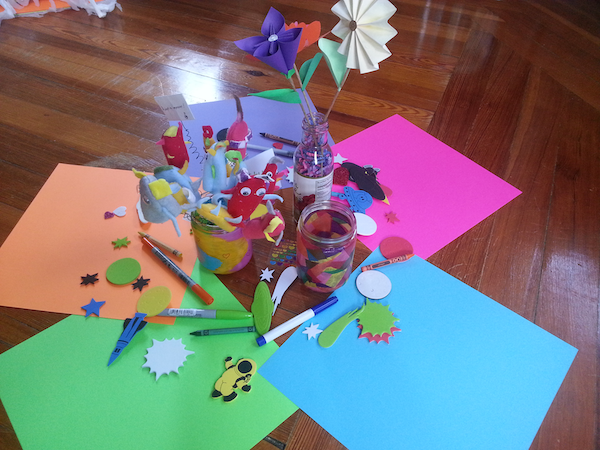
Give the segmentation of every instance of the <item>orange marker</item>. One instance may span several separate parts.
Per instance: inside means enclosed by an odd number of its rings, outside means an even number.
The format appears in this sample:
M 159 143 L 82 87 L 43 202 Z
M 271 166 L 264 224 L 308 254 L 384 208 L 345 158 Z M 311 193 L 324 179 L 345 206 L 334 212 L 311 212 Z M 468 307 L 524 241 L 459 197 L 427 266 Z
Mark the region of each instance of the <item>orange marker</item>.
M 183 281 L 208 305 L 213 303 L 214 299 L 199 285 L 194 281 L 172 261 L 156 246 L 145 237 L 142 237 L 143 243 L 150 247 L 153 254 L 175 274 Z

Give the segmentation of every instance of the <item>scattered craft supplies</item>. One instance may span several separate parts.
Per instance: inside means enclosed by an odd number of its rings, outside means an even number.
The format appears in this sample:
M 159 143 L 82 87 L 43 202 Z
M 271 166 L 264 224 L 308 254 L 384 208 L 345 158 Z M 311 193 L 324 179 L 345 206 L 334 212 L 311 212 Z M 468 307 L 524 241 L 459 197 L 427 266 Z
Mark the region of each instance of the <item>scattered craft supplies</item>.
M 394 288 L 384 301 L 401 318 L 402 333 L 387 345 L 380 345 L 365 339 L 356 340 L 361 330 L 347 328 L 330 348 L 322 348 L 317 342 L 309 341 L 299 328 L 258 372 L 349 449 L 375 448 L 396 448 L 400 439 L 404 448 L 464 448 L 525 449 L 529 447 L 576 354 L 576 349 L 420 258 L 416 256 L 405 263 L 390 265 L 380 269 L 392 280 Z M 355 279 L 363 271 L 356 269 L 347 283 L 334 293 L 341 301 L 319 314 L 320 325 L 325 328 L 352 308 L 360 308 L 365 298 L 356 290 Z M 376 250 L 362 264 L 376 263 L 384 257 Z M 369 413 L 356 415 L 356 407 Z M 308 360 L 311 364 L 297 364 Z
M 242 358 L 251 358 L 259 368 L 278 347 L 273 343 L 258 349 L 253 337 L 247 333 L 197 338 L 188 334 L 200 324 L 196 318 L 178 318 L 173 326 L 151 323 L 131 341 L 124 354 L 110 367 L 106 369 L 106 359 L 122 329 L 123 321 L 92 319 L 73 315 L 0 355 L 0 397 L 24 450 L 47 448 L 81 448 L 82 443 L 90 441 L 90 415 L 82 412 L 93 410 L 93 426 L 111 432 L 94 434 L 93 445 L 94 450 L 114 450 L 116 439 L 123 448 L 137 448 L 143 435 L 145 450 L 163 450 L 173 447 L 173 431 L 177 429 L 177 448 L 181 450 L 196 450 L 200 441 L 205 449 L 246 450 L 256 445 L 276 427 L 298 409 L 259 374 L 252 375 L 252 394 L 243 393 L 231 406 L 210 398 L 215 381 L 224 373 L 223 359 L 229 354 L 237 361 Z M 161 377 L 157 380 L 141 367 L 145 361 L 144 355 L 154 339 L 159 341 L 181 338 L 187 350 L 194 352 L 179 370 L 179 376 Z M 220 307 L 240 311 L 244 309 L 215 275 L 196 266 L 191 275 L 218 299 Z M 188 290 L 183 302 L 184 308 L 198 306 L 198 299 Z M 206 328 L 223 328 L 232 322 L 211 319 L 204 322 Z M 143 407 L 143 414 L 123 407 L 124 403 Z M 252 319 L 248 319 L 247 326 L 252 325 Z

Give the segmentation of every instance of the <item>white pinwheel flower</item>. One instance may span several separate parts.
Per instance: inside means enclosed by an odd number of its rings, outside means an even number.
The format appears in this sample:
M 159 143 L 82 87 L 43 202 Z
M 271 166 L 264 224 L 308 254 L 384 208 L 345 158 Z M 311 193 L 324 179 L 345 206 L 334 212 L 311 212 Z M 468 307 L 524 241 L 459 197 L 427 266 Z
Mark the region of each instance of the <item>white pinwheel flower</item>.
M 361 74 L 376 71 L 379 67 L 379 62 L 389 57 L 391 53 L 385 44 L 398 33 L 388 22 L 396 11 L 396 7 L 387 0 L 341 0 L 333 6 L 332 11 L 341 21 L 332 29 L 332 33 L 343 40 L 338 50 L 339 53 L 344 54 L 347 58 L 347 69 L 359 69 Z

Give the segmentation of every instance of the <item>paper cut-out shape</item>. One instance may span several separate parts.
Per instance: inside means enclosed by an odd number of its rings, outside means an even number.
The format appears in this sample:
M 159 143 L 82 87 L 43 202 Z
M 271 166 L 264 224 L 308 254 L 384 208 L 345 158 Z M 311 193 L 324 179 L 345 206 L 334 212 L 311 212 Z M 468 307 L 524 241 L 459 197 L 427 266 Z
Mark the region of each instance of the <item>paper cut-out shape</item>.
M 262 36 L 251 37 L 240 40 L 234 42 L 237 47 L 244 51 L 251 54 L 271 67 L 282 73 L 287 74 L 294 66 L 296 56 L 301 39 L 302 28 L 292 28 L 286 31 L 285 26 L 285 20 L 281 13 L 271 7 L 261 27 Z
M 365 303 L 361 307 L 348 312 L 332 323 L 321 333 L 318 340 L 320 347 L 329 348 L 334 344 L 348 324 L 357 319 L 361 315 L 365 308 Z
M 139 313 L 143 313 L 148 317 L 153 317 L 165 309 L 169 305 L 171 298 L 171 293 L 170 289 L 164 286 L 157 286 L 148 290 L 142 294 L 137 303 L 137 310 Z
M 147 286 L 150 279 L 146 279 L 142 276 L 138 278 L 135 283 L 132 283 L 133 289 L 133 290 L 137 289 L 141 292 L 143 288 L 143 287 Z
M 311 325 L 309 327 L 305 327 L 304 331 L 302 333 L 307 335 L 309 341 L 313 338 L 317 339 L 318 335 L 324 331 L 318 328 L 320 324 L 313 324 L 311 321 Z
M 141 272 L 141 268 L 140 264 L 136 259 L 130 258 L 122 258 L 112 263 L 108 268 L 106 272 L 106 276 L 109 282 L 119 285 L 129 284 L 138 278 Z
M 339 90 L 344 83 L 346 76 L 348 70 L 346 66 L 347 62 L 347 57 L 339 52 L 340 44 L 334 41 L 324 38 L 320 38 L 318 42 L 318 46 L 323 53 L 330 71 Z
M 359 324 L 361 331 L 359 338 L 366 338 L 371 342 L 375 341 L 376 343 L 383 342 L 389 343 L 389 338 L 392 337 L 394 332 L 401 330 L 394 325 L 399 319 L 393 315 L 393 312 L 389 310 L 389 305 L 385 306 L 380 303 L 370 302 L 368 299 L 365 304 L 365 308 L 358 318 Z
M 149 373 L 155 373 L 157 381 L 163 374 L 168 375 L 172 372 L 179 374 L 179 368 L 182 367 L 188 356 L 195 353 L 192 351 L 186 350 L 181 338 L 177 339 L 172 338 L 161 341 L 152 338 L 153 343 L 152 347 L 148 348 L 145 356 L 146 362 L 141 367 L 150 369 Z
M 268 99 L 281 102 L 295 104 L 301 104 L 302 102 L 299 95 L 297 91 L 289 88 L 284 88 L 282 89 L 277 89 L 247 94 L 250 96 L 254 96 Z
M 240 389 L 245 392 L 249 392 L 251 389 L 250 383 L 252 376 L 256 373 L 257 367 L 256 363 L 250 359 L 241 359 L 235 364 L 232 363 L 232 358 L 228 356 L 225 360 L 225 366 L 226 370 L 223 375 L 219 378 L 215 384 L 215 388 L 212 394 L 212 398 L 218 398 L 222 396 L 226 403 L 234 400 L 238 395 L 235 389 Z
M 353 212 L 356 219 L 357 227 L 357 234 L 363 236 L 370 236 L 374 234 L 377 230 L 377 225 L 376 221 L 369 216 L 363 213 L 357 212 Z
M 267 268 L 263 269 L 262 268 L 260 279 L 262 281 L 266 281 L 270 282 L 272 279 L 274 270 Z
M 395 212 L 391 211 L 386 213 L 385 212 L 385 217 L 388 223 L 394 223 L 399 222 L 399 219 L 397 217 Z
M 272 298 L 273 306 L 273 310 L 272 314 L 274 314 L 285 292 L 290 286 L 298 276 L 297 270 L 295 266 L 290 266 L 285 269 L 280 275 L 273 292 Z
M 346 185 L 343 193 L 332 192 L 332 195 L 337 197 L 348 202 L 351 210 L 355 212 L 362 213 L 366 213 L 366 209 L 370 207 L 373 203 L 373 198 L 368 192 L 360 190 L 356 190 Z
M 340 165 L 344 163 L 349 158 L 346 158 L 339 153 L 337 153 L 334 158 L 334 163 L 340 164 Z
M 304 92 L 307 86 L 323 56 L 323 53 L 317 53 L 314 57 L 304 62 L 301 67 L 299 73 L 300 79 L 302 83 L 301 87 Z
M 362 167 L 356 164 L 348 162 L 344 162 L 341 167 L 348 169 L 350 176 L 350 180 L 355 182 L 361 190 L 368 192 L 372 197 L 378 200 L 385 200 L 386 198 L 385 194 L 377 179 L 377 176 L 379 169 L 374 168 L 370 165 L 366 165 Z
M 264 281 L 260 281 L 255 289 L 254 298 L 251 308 L 251 312 L 253 313 L 256 330 L 261 335 L 265 334 L 269 330 L 271 323 L 274 304 L 271 299 L 271 295 L 268 286 Z
M 379 300 L 387 296 L 391 291 L 392 287 L 391 280 L 382 272 L 375 270 L 369 270 L 360 273 L 356 279 L 356 285 L 359 292 L 367 298 Z
M 351 69 L 359 69 L 361 74 L 376 71 L 379 67 L 378 63 L 392 55 L 385 44 L 398 33 L 387 21 L 396 13 L 396 7 L 387 0 L 368 1 L 364 0 L 341 0 L 332 7 L 332 12 L 340 18 L 340 22 L 332 29 L 332 33 L 343 40 L 337 52 L 347 56 L 347 67 Z
M 90 275 L 91 274 L 87 274 L 86 276 L 81 276 L 82 281 L 81 282 L 80 284 L 83 285 L 95 284 L 98 280 L 99 281 L 97 277 L 98 275 L 98 273 L 97 273 Z
M 308 24 L 301 22 L 294 22 L 290 24 L 285 26 L 287 30 L 294 28 L 301 28 L 302 30 L 301 39 L 299 44 L 298 51 L 299 52 L 303 50 L 318 41 L 321 33 L 321 24 L 319 21 L 315 21 Z
M 391 236 L 382 240 L 379 247 L 382 254 L 386 259 L 392 258 L 413 253 L 413 247 L 411 243 L 407 240 L 401 237 L 397 236 Z
M 127 209 L 126 206 L 121 206 L 113 210 L 113 214 L 119 217 L 124 217 L 126 214 Z
M 97 302 L 92 298 L 90 302 L 86 305 L 82 306 L 82 307 L 86 312 L 85 317 L 87 317 L 93 314 L 98 315 L 96 316 L 100 317 L 100 313 L 99 310 L 101 306 L 105 304 L 105 301 Z
M 114 241 L 112 241 L 112 243 L 115 249 L 117 249 L 123 247 L 127 247 L 129 243 L 131 243 L 131 241 L 129 241 L 127 237 L 123 238 L 120 238 Z
M 145 320 L 146 314 L 137 312 L 133 318 L 129 318 L 124 321 L 124 328 L 118 340 L 114 350 L 112 352 L 109 359 L 108 366 L 112 364 L 122 352 L 125 347 L 130 343 L 132 338 L 148 324 Z
M 294 169 L 293 171 L 293 167 L 294 166 L 286 168 L 288 169 L 288 173 L 286 177 L 287 181 L 293 184 L 293 175 Z

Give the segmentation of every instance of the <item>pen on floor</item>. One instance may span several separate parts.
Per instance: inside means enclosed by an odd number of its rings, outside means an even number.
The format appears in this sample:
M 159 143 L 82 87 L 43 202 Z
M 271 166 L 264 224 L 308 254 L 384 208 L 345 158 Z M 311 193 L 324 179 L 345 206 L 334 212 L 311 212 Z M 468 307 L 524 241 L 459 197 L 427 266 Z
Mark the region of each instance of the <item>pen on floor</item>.
M 266 138 L 284 143 L 291 145 L 296 146 L 300 145 L 300 142 L 299 142 L 289 139 L 281 137 L 268 133 L 262 133 L 261 131 L 260 135 Z
M 168 308 L 158 314 L 158 316 L 179 317 L 201 318 L 231 320 L 240 320 L 254 317 L 252 313 L 247 311 L 225 310 L 197 309 L 190 309 Z
M 284 150 L 271 147 L 258 146 L 258 145 L 251 144 L 247 144 L 247 148 L 249 149 L 263 151 L 271 150 L 272 149 L 276 155 L 284 156 L 289 157 L 293 157 L 295 151 L 291 150 Z
M 156 245 L 180 258 L 183 256 L 181 252 L 170 246 L 162 242 L 148 234 L 144 232 L 138 231 L 139 235 L 146 238 Z
M 270 342 L 323 311 L 337 302 L 338 298 L 336 296 L 332 296 L 314 307 L 309 309 L 287 321 L 256 339 L 257 345 L 262 346 Z
M 172 261 L 156 246 L 145 237 L 142 237 L 143 243 L 150 247 L 152 253 L 176 275 L 184 282 L 207 304 L 213 303 L 214 299 L 199 285 L 194 281 Z
M 223 328 L 216 329 L 202 330 L 195 331 L 190 333 L 190 335 L 199 336 L 204 336 L 219 335 L 240 333 L 253 332 L 257 329 L 253 326 L 249 326 L 247 327 Z

